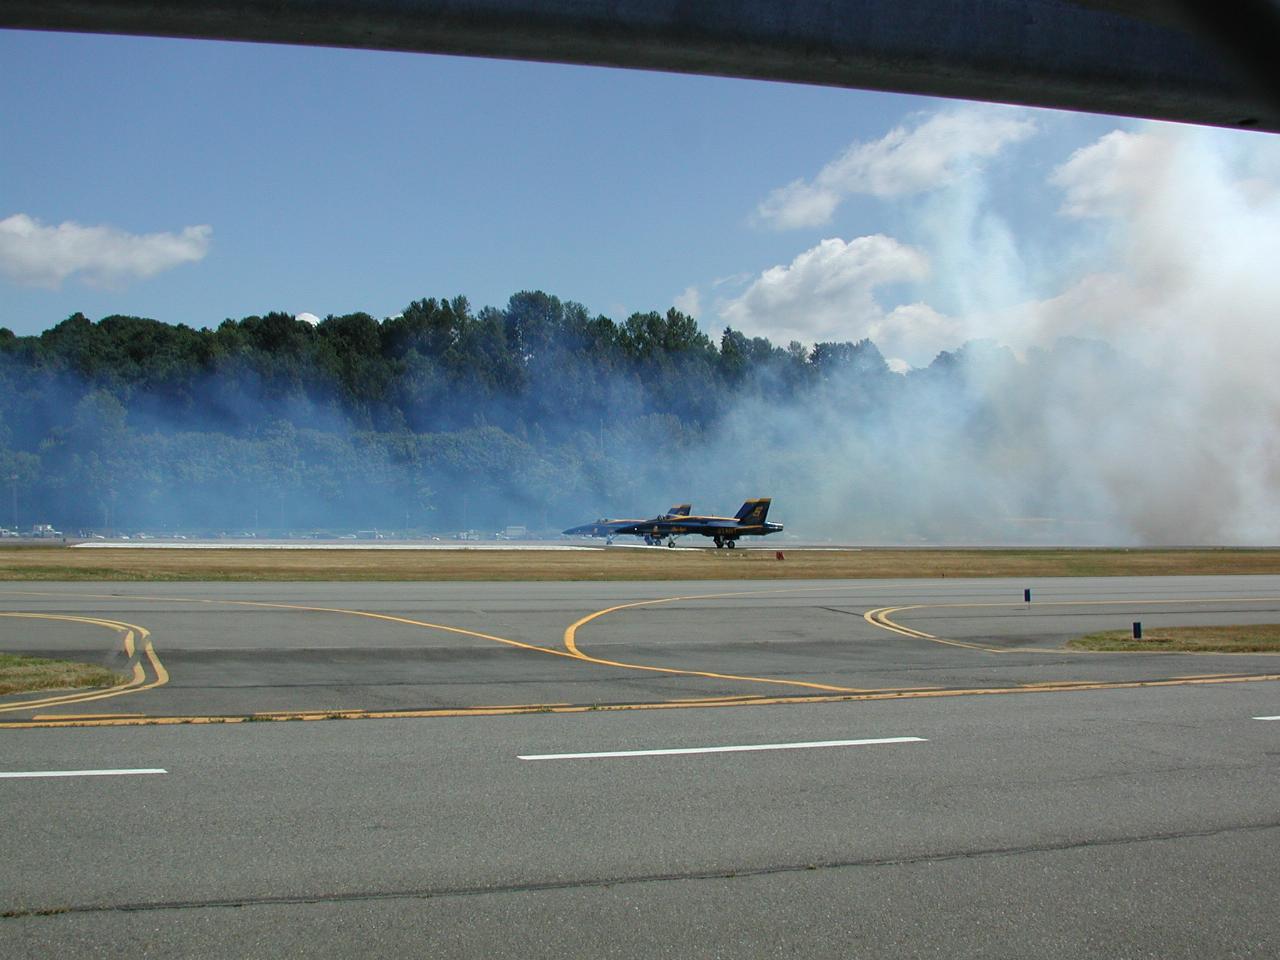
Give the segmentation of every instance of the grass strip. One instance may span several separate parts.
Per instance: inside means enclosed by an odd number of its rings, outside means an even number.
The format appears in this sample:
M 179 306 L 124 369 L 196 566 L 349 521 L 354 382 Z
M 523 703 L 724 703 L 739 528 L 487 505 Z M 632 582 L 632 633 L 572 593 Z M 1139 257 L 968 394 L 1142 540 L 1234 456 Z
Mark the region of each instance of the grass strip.
M 16 693 L 63 689 L 97 688 L 113 686 L 125 682 L 126 678 L 114 672 L 98 666 L 75 662 L 0 653 L 0 695 Z
M 777 548 L 724 550 L 606 549 L 584 551 L 460 550 L 380 550 L 90 549 L 0 546 L 0 581 L 598 581 L 860 579 L 1280 574 L 1280 549 L 1212 549 L 1125 550 L 1121 549 L 908 549 L 813 550 L 781 548 L 785 559 L 776 559 Z
M 1145 631 L 1142 640 L 1133 639 L 1130 631 L 1111 631 L 1091 634 L 1068 642 L 1068 646 L 1075 649 L 1095 651 L 1163 651 L 1186 652 L 1280 652 L 1280 624 L 1228 626 L 1164 627 Z

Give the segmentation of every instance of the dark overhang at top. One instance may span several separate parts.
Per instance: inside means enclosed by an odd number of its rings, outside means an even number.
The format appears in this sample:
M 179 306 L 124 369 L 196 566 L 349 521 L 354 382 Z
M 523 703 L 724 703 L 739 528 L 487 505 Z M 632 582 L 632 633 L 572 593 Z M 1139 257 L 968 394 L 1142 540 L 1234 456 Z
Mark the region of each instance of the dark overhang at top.
M 651 0 L 0 0 L 0 27 L 251 41 L 438 53 L 622 67 L 785 81 L 1011 103 L 1280 132 L 1280 71 L 1275 68 L 1280 11 L 1275 0 L 1233 0 L 1228 5 L 1190 0 Z

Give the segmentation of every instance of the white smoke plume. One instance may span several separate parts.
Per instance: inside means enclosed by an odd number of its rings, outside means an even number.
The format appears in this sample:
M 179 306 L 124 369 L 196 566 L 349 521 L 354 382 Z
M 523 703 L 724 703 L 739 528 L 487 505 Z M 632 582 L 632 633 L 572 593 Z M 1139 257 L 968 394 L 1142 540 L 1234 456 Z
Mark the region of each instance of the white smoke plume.
M 1280 380 L 1274 368 L 1280 340 L 1280 155 L 1268 138 L 1153 124 L 1136 133 L 1116 132 L 1079 151 L 1058 168 L 1052 180 L 1064 191 L 1063 215 L 1098 220 L 1106 235 L 1106 261 L 1051 299 L 1025 306 L 1024 339 L 1043 342 L 1062 335 L 1097 337 L 1140 359 L 1158 375 L 1153 389 L 1134 395 L 1122 385 L 1101 384 L 1091 412 L 1065 419 L 1057 443 L 1087 452 L 1112 500 L 1122 505 L 1135 535 L 1147 542 L 1177 542 L 1184 539 L 1274 543 L 1280 541 Z
M 765 404 L 738 410 L 726 446 L 755 442 L 763 455 L 753 491 L 771 491 L 813 530 L 860 539 L 1157 544 L 1280 542 L 1280 292 L 1280 147 L 1264 135 L 1147 124 L 1111 133 L 1061 160 L 1044 188 L 1059 193 L 1062 229 L 1080 237 L 1054 290 L 1031 296 L 1030 263 L 1051 259 L 1055 251 L 1027 249 L 987 201 L 992 187 L 975 173 L 943 189 L 921 215 L 936 217 L 910 247 L 886 236 L 825 243 L 761 274 L 744 295 L 722 307 L 723 319 L 782 341 L 872 338 L 898 370 L 923 366 L 934 352 L 989 337 L 960 351 L 954 362 L 901 377 L 896 399 L 872 411 L 857 408 L 860 375 L 828 383 L 822 402 L 787 411 Z M 947 290 L 960 309 L 944 312 L 923 299 L 880 305 L 872 294 L 877 283 L 926 281 L 932 290 Z M 880 251 L 859 270 L 833 269 L 852 249 Z

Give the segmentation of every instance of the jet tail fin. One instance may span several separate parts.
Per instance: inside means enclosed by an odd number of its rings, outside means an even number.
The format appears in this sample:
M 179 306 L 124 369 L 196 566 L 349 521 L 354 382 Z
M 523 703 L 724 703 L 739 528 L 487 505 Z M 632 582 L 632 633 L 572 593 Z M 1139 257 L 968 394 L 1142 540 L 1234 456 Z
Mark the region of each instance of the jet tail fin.
M 741 524 L 758 524 L 763 525 L 766 519 L 771 502 L 771 498 L 759 498 L 746 501 L 734 517 Z
M 691 511 L 691 504 L 685 503 L 683 504 L 677 504 L 670 507 L 666 515 L 671 517 L 680 516 L 688 516 Z

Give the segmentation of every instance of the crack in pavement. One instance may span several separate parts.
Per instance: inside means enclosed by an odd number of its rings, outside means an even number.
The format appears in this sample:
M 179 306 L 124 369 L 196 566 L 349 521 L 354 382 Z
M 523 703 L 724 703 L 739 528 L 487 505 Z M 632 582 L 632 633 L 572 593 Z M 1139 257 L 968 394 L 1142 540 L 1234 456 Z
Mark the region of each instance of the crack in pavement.
M 724 869 L 519 883 L 377 891 L 260 896 L 198 900 L 142 901 L 113 904 L 90 904 L 7 909 L 0 913 L 0 920 L 52 917 L 79 914 L 232 908 L 263 906 L 429 899 L 600 888 L 668 882 L 745 879 L 815 871 L 902 866 L 917 864 L 1019 856 L 1223 836 L 1231 834 L 1280 830 L 1280 821 L 1222 827 L 1200 831 L 1166 832 L 1146 835 L 921 854 L 908 856 L 808 862 L 736 869 Z

